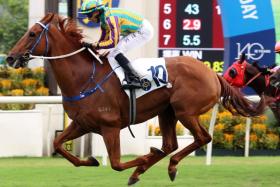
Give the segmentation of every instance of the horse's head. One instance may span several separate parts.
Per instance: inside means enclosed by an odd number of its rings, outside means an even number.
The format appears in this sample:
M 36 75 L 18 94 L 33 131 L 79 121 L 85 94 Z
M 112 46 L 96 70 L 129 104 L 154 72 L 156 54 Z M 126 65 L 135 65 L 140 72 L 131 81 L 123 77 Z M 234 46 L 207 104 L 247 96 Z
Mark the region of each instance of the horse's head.
M 63 35 L 60 33 L 66 33 L 65 35 L 69 34 L 64 29 L 64 24 L 65 20 L 61 19 L 58 15 L 50 13 L 46 15 L 43 19 L 35 24 L 26 32 L 9 53 L 7 59 L 6 59 L 9 65 L 16 68 L 22 67 L 26 65 L 30 59 L 30 55 L 43 56 L 48 55 L 51 50 L 52 41 L 56 41 L 61 40 Z M 79 41 L 82 37 L 82 35 L 76 30 L 76 34 Z
M 258 64 L 258 62 L 253 62 L 252 64 L 248 63 L 245 59 L 245 55 L 243 54 L 242 54 L 239 60 L 238 60 L 231 65 L 227 70 L 224 75 L 224 78 L 232 85 L 238 87 L 243 87 L 247 85 L 253 81 L 261 76 L 262 76 L 263 79 L 265 75 L 270 75 L 270 73 L 269 68 L 265 67 L 260 67 Z
M 245 55 L 243 54 L 240 58 L 240 59 L 233 63 L 227 70 L 224 75 L 224 78 L 232 85 L 237 87 L 241 87 L 245 85 L 245 72 L 247 64 L 248 64 L 245 59 Z

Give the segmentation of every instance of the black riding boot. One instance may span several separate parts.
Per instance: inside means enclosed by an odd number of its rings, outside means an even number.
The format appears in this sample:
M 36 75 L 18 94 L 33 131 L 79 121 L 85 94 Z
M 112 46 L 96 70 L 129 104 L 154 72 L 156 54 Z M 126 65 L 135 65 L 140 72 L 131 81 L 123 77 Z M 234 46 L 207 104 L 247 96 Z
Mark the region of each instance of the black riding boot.
M 131 65 L 129 60 L 121 53 L 119 53 L 115 58 L 116 60 L 119 64 L 124 70 L 127 76 L 126 78 L 127 84 L 123 85 L 124 90 L 125 89 L 138 88 L 142 88 L 141 84 L 140 83 L 139 75 L 137 73 L 133 68 Z

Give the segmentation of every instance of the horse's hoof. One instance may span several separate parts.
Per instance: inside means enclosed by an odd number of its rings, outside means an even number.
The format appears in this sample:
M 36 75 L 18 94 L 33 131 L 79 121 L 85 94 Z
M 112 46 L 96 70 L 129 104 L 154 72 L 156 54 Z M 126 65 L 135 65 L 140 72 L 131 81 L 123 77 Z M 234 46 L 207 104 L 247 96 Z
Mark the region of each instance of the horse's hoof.
M 174 181 L 178 173 L 176 167 L 173 171 L 169 171 L 169 176 L 171 181 Z
M 90 156 L 89 158 L 88 156 L 88 160 L 91 164 L 89 165 L 94 166 L 99 166 L 100 164 L 99 163 L 94 157 Z
M 129 186 L 133 185 L 139 181 L 139 179 L 138 178 L 134 178 L 130 177 L 128 182 L 128 186 Z

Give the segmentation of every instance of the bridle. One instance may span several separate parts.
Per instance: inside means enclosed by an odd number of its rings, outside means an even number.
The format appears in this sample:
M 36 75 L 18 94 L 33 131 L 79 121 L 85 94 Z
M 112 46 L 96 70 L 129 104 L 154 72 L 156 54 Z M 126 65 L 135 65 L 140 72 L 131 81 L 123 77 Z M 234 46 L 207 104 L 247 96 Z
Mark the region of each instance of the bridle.
M 247 86 L 251 83 L 256 79 L 262 75 L 264 76 L 265 80 L 265 87 L 268 87 L 270 84 L 270 76 L 267 74 L 262 74 L 264 73 L 260 71 L 260 72 L 257 73 L 257 74 L 247 81 L 247 84 L 246 82 L 244 86 L 241 87 L 243 88 Z M 247 63 L 246 61 L 245 63 Z
M 248 63 L 245 61 L 241 62 L 243 63 L 238 62 L 234 62 L 237 63 L 232 65 L 234 67 L 229 68 L 229 69 L 224 76 L 231 85 L 236 86 L 240 88 L 243 88 L 247 86 L 263 74 L 262 72 L 259 72 L 247 81 L 245 83 L 245 73 L 247 66 Z M 265 87 L 269 86 L 269 75 L 264 75 L 265 79 Z M 234 72 L 238 72 L 234 75 L 231 75 L 231 71 L 233 71 L 234 69 Z M 242 77 L 237 77 L 240 76 Z
M 44 56 L 46 56 L 48 52 L 49 45 L 48 34 L 50 24 L 49 23 L 46 25 L 45 25 L 40 22 L 36 22 L 36 24 L 39 24 L 43 29 L 40 34 L 38 38 L 37 39 L 29 52 L 30 52 L 31 55 L 35 49 L 40 42 L 42 38 L 42 37 L 45 33 L 46 44 L 45 53 L 44 51 Z
M 89 48 L 83 47 L 77 50 L 67 54 L 55 56 L 46 56 L 48 52 L 49 48 L 49 44 L 48 33 L 50 25 L 50 23 L 46 24 L 46 25 L 40 22 L 36 22 L 36 24 L 39 24 L 43 29 L 33 45 L 30 50 L 27 51 L 22 57 L 24 61 L 22 62 L 24 63 L 28 61 L 32 58 L 43 59 L 50 60 L 66 58 L 77 54 L 85 50 L 86 48 L 95 58 L 101 64 L 103 64 L 102 60 Z M 43 37 L 44 33 L 45 34 L 46 44 L 45 51 L 43 56 L 38 56 L 32 55 L 35 49 L 38 45 Z
M 243 88 L 247 86 L 251 83 L 261 75 L 262 75 L 262 72 L 257 73 L 254 77 L 253 77 L 247 81 L 247 84 L 246 82 L 244 86 L 241 87 Z M 269 76 L 268 75 L 264 75 L 265 79 L 265 86 L 267 87 L 269 84 Z
M 44 25 L 44 24 L 40 22 L 36 22 L 36 24 L 39 24 L 43 29 L 40 34 L 37 38 L 35 42 L 32 46 L 30 50 L 27 50 L 20 59 L 22 64 L 23 62 L 24 64 L 28 62 L 31 58 L 34 58 L 34 56 L 32 56 L 32 52 L 33 53 L 35 49 L 38 45 L 43 37 L 44 34 L 45 36 L 46 44 L 45 53 L 44 51 L 44 56 L 46 56 L 48 52 L 49 46 L 48 33 L 50 24 Z

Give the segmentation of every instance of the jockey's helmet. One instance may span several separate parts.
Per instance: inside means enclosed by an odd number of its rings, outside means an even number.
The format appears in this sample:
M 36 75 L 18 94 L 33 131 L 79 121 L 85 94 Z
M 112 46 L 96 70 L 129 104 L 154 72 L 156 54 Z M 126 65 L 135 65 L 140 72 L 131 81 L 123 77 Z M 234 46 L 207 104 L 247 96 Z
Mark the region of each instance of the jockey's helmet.
M 280 53 L 280 42 L 277 42 L 275 46 L 275 51 L 276 53 Z
M 84 0 L 80 9 L 79 13 L 84 14 L 90 14 L 95 12 L 99 10 L 104 10 L 105 6 L 102 0 Z

